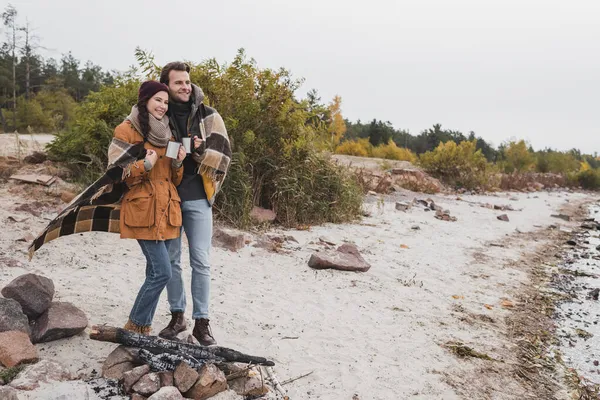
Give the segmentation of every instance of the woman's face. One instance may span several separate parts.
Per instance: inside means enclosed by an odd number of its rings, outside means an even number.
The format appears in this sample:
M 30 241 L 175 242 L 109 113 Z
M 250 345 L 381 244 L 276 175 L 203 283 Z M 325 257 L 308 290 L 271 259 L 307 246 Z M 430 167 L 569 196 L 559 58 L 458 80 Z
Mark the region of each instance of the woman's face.
M 168 101 L 169 99 L 167 91 L 158 92 L 154 95 L 148 100 L 147 105 L 148 112 L 158 120 L 161 120 L 164 115 L 168 109 Z

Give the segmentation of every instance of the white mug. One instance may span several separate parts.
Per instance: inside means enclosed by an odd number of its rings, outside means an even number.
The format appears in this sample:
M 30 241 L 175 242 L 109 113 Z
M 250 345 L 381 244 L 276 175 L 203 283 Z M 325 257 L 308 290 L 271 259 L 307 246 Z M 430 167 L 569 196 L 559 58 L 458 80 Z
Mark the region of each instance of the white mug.
M 171 141 L 169 141 L 166 152 L 166 156 L 173 159 L 176 159 L 178 155 L 179 149 L 181 145 L 179 142 Z
M 182 138 L 182 143 L 185 149 L 187 154 L 191 153 L 191 138 L 187 137 L 183 137 L 185 138 Z

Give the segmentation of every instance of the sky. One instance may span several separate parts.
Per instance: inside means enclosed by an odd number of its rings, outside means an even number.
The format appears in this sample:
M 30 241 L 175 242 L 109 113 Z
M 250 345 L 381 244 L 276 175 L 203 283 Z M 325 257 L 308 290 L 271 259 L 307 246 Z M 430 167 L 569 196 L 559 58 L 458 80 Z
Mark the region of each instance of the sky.
M 417 134 L 437 123 L 448 129 L 475 133 L 496 146 L 509 139 L 525 139 L 536 149 L 548 147 L 563 150 L 578 148 L 586 153 L 600 152 L 600 0 L 389 0 L 356 1 L 352 0 L 220 0 L 211 2 L 199 0 L 12 0 L 22 21 L 27 18 L 41 39 L 45 55 L 57 58 L 70 51 L 79 60 L 90 60 L 106 69 L 125 70 L 135 63 L 134 51 L 137 46 L 153 52 L 159 64 L 181 59 L 197 62 L 214 57 L 221 63 L 231 61 L 240 47 L 263 68 L 285 67 L 296 77 L 306 79 L 299 95 L 314 88 L 327 103 L 336 95 L 342 96 L 342 114 L 352 121 L 378 119 L 391 122 L 394 127 Z

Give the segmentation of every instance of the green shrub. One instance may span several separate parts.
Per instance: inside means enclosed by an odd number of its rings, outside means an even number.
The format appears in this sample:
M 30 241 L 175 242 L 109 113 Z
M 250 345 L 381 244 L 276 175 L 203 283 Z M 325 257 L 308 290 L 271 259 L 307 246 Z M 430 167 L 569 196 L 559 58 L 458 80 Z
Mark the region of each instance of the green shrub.
M 132 107 L 137 101 L 137 94 L 140 82 L 134 80 L 118 82 L 115 86 L 104 86 L 97 92 L 91 92 L 82 103 L 77 106 L 74 118 L 65 130 L 56 135 L 55 139 L 48 145 L 49 156 L 54 160 L 68 163 L 83 183 L 91 183 L 103 173 L 107 163 L 107 150 L 113 136 L 115 127 L 122 122 L 130 112 Z
M 420 159 L 420 164 L 427 172 L 448 184 L 469 189 L 486 188 L 493 184 L 490 179 L 490 166 L 481 151 L 476 149 L 476 141 L 467 141 L 461 142 L 458 146 L 453 140 L 439 145 L 435 150 L 421 154 Z
M 230 65 L 220 65 L 213 59 L 191 66 L 191 79 L 205 91 L 207 104 L 216 108 L 224 118 L 232 144 L 233 155 L 231 168 L 222 190 L 215 202 L 216 216 L 240 227 L 246 227 L 251 224 L 250 213 L 254 205 L 276 210 L 279 221 L 288 226 L 327 222 L 349 221 L 359 215 L 362 198 L 357 182 L 322 155 L 316 147 L 317 138 L 330 137 L 328 125 L 319 120 L 312 122 L 308 102 L 296 100 L 295 93 L 301 82 L 293 79 L 287 70 L 258 69 L 255 61 L 247 59 L 241 50 Z M 115 126 L 122 122 L 137 99 L 138 80 L 123 78 L 113 86 L 102 87 L 98 92 L 91 93 L 77 109 L 74 119 L 48 148 L 53 159 L 67 162 L 80 173 L 81 179 L 90 182 L 103 172 L 106 165 L 106 154 Z M 146 53 L 138 52 L 137 56 L 143 70 L 155 75 L 157 68 Z
M 582 188 L 590 190 L 600 190 L 600 169 L 585 169 L 576 174 L 576 179 L 578 183 Z

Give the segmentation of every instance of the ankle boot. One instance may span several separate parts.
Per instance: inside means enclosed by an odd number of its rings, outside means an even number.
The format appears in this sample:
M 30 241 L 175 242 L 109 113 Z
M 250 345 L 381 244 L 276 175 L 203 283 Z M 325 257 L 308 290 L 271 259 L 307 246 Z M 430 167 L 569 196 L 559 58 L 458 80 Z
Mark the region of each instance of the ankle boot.
M 141 326 L 136 324 L 129 319 L 125 325 L 123 329 L 136 333 L 147 336 L 149 336 L 151 331 L 151 327 L 149 326 Z
M 160 331 L 159 337 L 172 340 L 176 338 L 177 334 L 185 330 L 187 326 L 186 325 L 185 317 L 183 312 L 171 312 L 172 316 L 171 320 L 167 326 L 167 327 Z
M 198 340 L 201 345 L 206 346 L 216 345 L 216 341 L 213 336 L 209 323 L 209 319 L 200 318 L 202 319 L 195 320 L 195 324 L 192 335 Z

